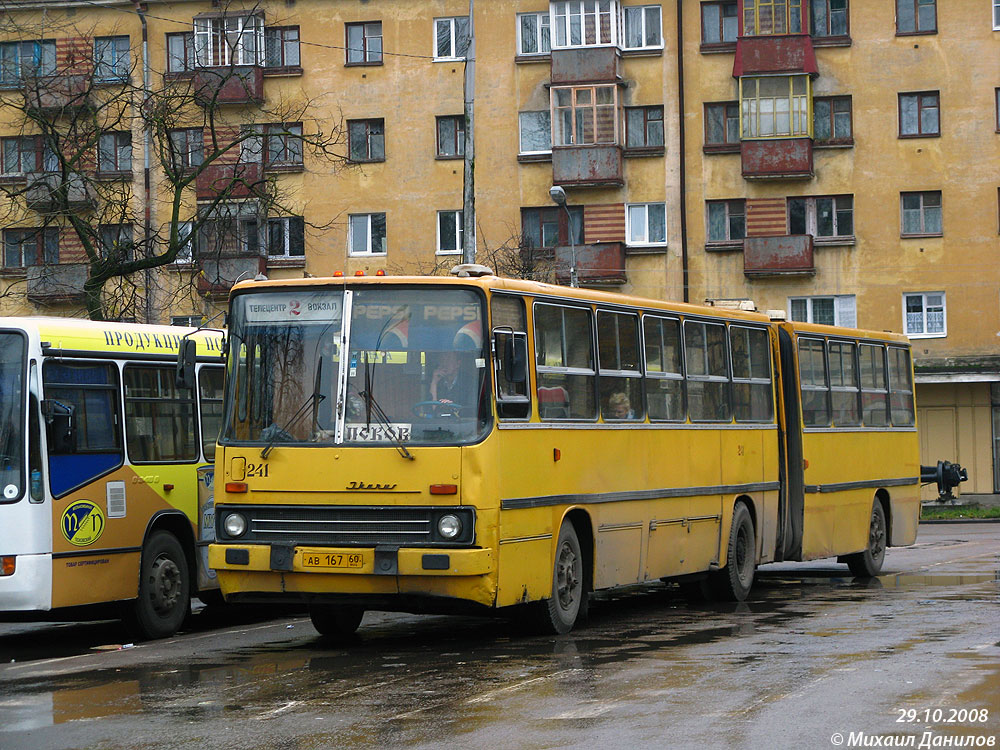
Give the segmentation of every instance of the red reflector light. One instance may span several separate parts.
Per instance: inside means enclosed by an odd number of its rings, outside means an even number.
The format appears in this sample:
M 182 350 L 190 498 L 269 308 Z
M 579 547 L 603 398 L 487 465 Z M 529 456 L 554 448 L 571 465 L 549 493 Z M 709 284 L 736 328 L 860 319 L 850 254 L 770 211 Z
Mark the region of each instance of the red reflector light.
M 457 485 L 453 484 L 434 484 L 429 487 L 430 494 L 435 495 L 446 495 L 457 494 Z
M 16 565 L 16 556 L 4 556 L 0 558 L 0 576 L 9 576 L 14 574 Z
M 248 486 L 246 482 L 228 482 L 225 486 L 226 492 L 231 493 L 246 493 L 248 490 Z
M 354 276 L 365 276 L 364 271 L 360 270 L 356 271 L 355 270 Z
M 385 270 L 383 269 L 378 269 L 376 272 L 375 276 L 385 276 L 386 274 Z
M 343 271 L 335 271 L 332 275 L 337 278 L 343 277 Z

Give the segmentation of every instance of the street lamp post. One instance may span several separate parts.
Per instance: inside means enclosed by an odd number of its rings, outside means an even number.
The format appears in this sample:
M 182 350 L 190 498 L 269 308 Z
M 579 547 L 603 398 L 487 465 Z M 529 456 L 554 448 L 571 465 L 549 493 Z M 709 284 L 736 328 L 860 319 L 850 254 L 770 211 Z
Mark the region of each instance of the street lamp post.
M 570 287 L 578 287 L 577 270 L 576 266 L 577 262 L 575 242 L 573 234 L 572 218 L 567 205 L 567 196 L 565 190 L 560 186 L 555 186 L 550 187 L 549 194 L 554 203 L 560 206 L 565 210 L 567 217 L 567 229 L 569 237 L 571 249 Z

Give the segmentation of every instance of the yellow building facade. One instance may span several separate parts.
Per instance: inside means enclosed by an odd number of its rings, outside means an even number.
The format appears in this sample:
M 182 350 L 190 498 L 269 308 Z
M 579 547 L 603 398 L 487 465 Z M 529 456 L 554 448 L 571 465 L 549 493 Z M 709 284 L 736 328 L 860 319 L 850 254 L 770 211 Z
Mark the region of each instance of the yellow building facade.
M 30 78 L 100 74 L 102 88 L 201 86 L 212 71 L 226 74 L 214 105 L 192 112 L 180 151 L 189 161 L 215 137 L 260 127 L 262 147 L 237 149 L 184 192 L 182 221 L 212 207 L 220 191 L 212 176 L 232 177 L 235 162 L 279 194 L 266 207 L 237 190 L 227 197 L 228 222 L 203 227 L 171 264 L 130 276 L 114 314 L 157 322 L 214 316 L 236 278 L 444 272 L 462 259 L 466 52 L 473 8 L 475 246 L 478 259 L 508 273 L 572 280 L 655 298 L 783 310 L 789 318 L 905 332 L 913 338 L 924 463 L 945 457 L 971 467 L 965 492 L 994 493 L 1000 478 L 996 436 L 1000 425 L 1000 275 L 993 257 L 1000 247 L 1000 8 L 994 0 L 954 3 L 907 0 L 758 0 L 646 3 L 611 0 L 424 0 L 94 3 L 65 0 L 9 3 L 7 21 L 0 25 L 0 99 L 15 102 Z M 4 243 L 0 306 L 4 313 L 80 314 L 87 257 L 64 214 L 31 210 L 22 200 L 50 166 L 37 132 L 18 107 L 0 107 L 0 181 Z M 141 224 L 122 230 L 81 201 L 79 212 L 111 245 L 125 231 L 134 253 L 144 253 L 143 237 L 169 235 L 169 188 L 141 118 L 121 118 L 95 146 L 89 168 L 128 187 L 130 213 Z M 551 188 L 562 187 L 565 204 L 553 203 Z M 308 145 L 295 149 L 297 131 Z

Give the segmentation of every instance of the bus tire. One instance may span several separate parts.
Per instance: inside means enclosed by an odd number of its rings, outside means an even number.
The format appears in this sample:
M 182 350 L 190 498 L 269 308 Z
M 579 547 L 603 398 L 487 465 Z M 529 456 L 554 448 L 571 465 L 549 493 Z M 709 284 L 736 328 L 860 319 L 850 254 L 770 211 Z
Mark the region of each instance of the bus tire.
M 190 611 L 191 585 L 187 559 L 179 540 L 170 532 L 159 530 L 150 536 L 142 551 L 138 596 L 128 611 L 127 623 L 138 639 L 157 639 L 171 636 L 178 631 Z
M 366 611 L 361 607 L 346 605 L 309 604 L 309 613 L 311 621 L 315 629 L 326 639 L 333 641 L 343 641 L 351 638 L 356 633 Z
M 587 611 L 587 593 L 584 586 L 583 557 L 578 537 L 572 523 L 564 520 L 559 533 L 553 565 L 551 597 L 535 604 L 536 623 L 539 631 L 549 634 L 564 634 L 571 631 L 579 619 L 585 616 Z
M 870 523 L 868 543 L 866 549 L 862 552 L 846 555 L 844 559 L 854 576 L 862 578 L 870 578 L 876 576 L 881 570 L 885 555 L 887 538 L 887 528 L 884 510 L 881 502 L 876 498 L 873 503 Z
M 727 601 L 744 601 L 748 596 L 754 580 L 756 543 L 753 525 L 749 511 L 741 500 L 735 504 L 727 550 L 727 563 L 725 568 L 712 574 L 712 586 L 715 596 L 719 599 Z

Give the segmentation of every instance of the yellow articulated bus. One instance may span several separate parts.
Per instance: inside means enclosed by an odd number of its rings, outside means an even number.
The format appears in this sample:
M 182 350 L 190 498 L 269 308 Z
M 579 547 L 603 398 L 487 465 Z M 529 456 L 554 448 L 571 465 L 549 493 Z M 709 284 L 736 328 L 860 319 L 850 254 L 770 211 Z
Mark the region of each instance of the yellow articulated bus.
M 321 279 L 248 282 L 235 286 L 231 302 L 223 424 L 217 456 L 216 539 L 208 554 L 227 600 L 306 602 L 319 632 L 335 636 L 354 632 L 366 608 L 419 612 L 484 611 L 515 606 L 549 632 L 567 632 L 586 611 L 589 591 L 664 578 L 737 600 L 747 597 L 757 564 L 838 555 L 859 575 L 877 574 L 887 545 L 911 545 L 917 530 L 919 471 L 909 344 L 904 336 L 768 320 L 767 316 L 498 278 L 481 267 L 458 267 L 466 277 Z
M 223 381 L 222 334 L 188 328 L 33 317 L 0 319 L 0 619 L 75 619 L 110 614 L 127 618 L 137 638 L 163 637 L 176 632 L 189 610 L 192 594 L 219 589 L 213 572 L 207 568 L 207 535 L 214 528 L 198 514 L 200 492 L 203 507 L 210 510 L 215 446 L 221 420 Z M 197 342 L 193 360 L 197 389 L 176 387 L 178 347 L 186 335 Z

